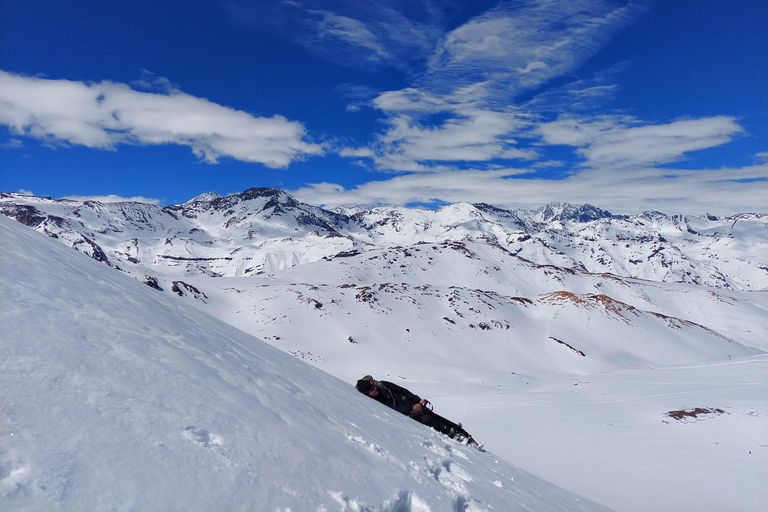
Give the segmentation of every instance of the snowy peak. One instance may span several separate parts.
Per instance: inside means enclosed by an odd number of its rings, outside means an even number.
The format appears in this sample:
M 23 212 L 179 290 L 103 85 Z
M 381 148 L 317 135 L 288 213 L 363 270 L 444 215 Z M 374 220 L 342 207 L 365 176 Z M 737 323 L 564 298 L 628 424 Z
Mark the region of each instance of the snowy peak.
M 615 217 L 609 212 L 588 204 L 578 206 L 567 203 L 554 202 L 536 210 L 531 217 L 538 222 L 543 223 L 547 223 L 555 221 L 569 221 L 585 223 L 601 219 Z
M 213 191 L 201 194 L 191 199 L 183 204 L 189 204 L 197 202 L 210 202 L 216 199 L 220 199 L 222 196 Z
M 173 214 L 180 215 L 189 219 L 209 219 L 223 223 L 224 227 L 236 225 L 244 226 L 250 222 L 267 221 L 278 218 L 286 229 L 299 228 L 320 229 L 324 234 L 335 233 L 339 223 L 346 220 L 345 216 L 330 212 L 296 201 L 292 196 L 276 188 L 252 188 L 240 193 L 222 197 L 217 194 L 209 199 L 191 201 L 178 206 L 169 206 L 164 209 Z M 205 226 L 196 226 L 201 230 Z

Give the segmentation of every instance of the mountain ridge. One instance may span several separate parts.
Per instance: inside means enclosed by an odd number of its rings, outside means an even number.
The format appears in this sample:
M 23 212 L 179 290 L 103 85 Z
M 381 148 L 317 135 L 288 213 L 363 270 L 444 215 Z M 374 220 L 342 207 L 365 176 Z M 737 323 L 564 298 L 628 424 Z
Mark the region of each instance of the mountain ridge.
M 140 235 L 126 239 L 102 236 L 134 229 L 144 236 L 147 231 L 165 235 L 164 245 L 183 243 L 185 256 L 159 244 L 147 249 L 154 259 L 165 256 L 210 258 L 217 241 L 224 258 L 239 259 L 233 252 L 246 250 L 249 261 L 262 259 L 262 266 L 250 266 L 251 272 L 267 271 L 273 268 L 254 246 L 254 240 L 274 240 L 280 238 L 302 238 L 301 257 L 282 260 L 305 262 L 368 250 L 372 247 L 443 239 L 458 240 L 468 237 L 484 237 L 500 244 L 521 257 L 537 263 L 668 282 L 687 282 L 729 289 L 765 289 L 768 285 L 768 263 L 757 255 L 768 246 L 768 236 L 751 242 L 755 249 L 749 254 L 736 253 L 721 263 L 719 251 L 744 232 L 735 225 L 747 223 L 760 234 L 768 225 L 768 215 L 742 214 L 721 218 L 705 214 L 699 217 L 671 216 L 656 212 L 617 216 L 591 205 L 574 206 L 567 203 L 552 203 L 535 210 L 505 210 L 481 203 L 457 203 L 433 211 L 384 206 L 347 215 L 302 203 L 278 188 L 253 188 L 223 197 L 209 193 L 183 204 L 160 207 L 143 203 L 108 203 L 68 201 L 0 193 L 0 213 L 65 241 L 103 260 L 128 261 L 121 268 L 135 264 L 136 255 L 125 256 L 130 245 L 139 245 Z M 238 269 L 221 270 L 201 269 L 213 275 L 235 275 Z M 317 243 L 321 237 L 337 238 L 336 244 Z M 277 242 L 266 245 L 280 253 Z

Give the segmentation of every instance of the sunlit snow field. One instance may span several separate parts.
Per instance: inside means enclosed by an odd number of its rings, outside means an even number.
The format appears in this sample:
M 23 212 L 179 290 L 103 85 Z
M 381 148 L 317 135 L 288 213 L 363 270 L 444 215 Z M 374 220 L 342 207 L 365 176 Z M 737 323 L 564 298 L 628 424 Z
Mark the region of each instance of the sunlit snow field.
M 680 368 L 623 370 L 552 382 L 530 382 L 489 391 L 487 386 L 477 386 L 477 394 L 469 392 L 459 398 L 439 394 L 439 387 L 435 387 L 435 400 L 458 417 L 466 410 L 466 422 L 479 438 L 488 441 L 489 448 L 505 458 L 557 484 L 621 511 L 678 510 L 739 511 L 763 509 L 768 502 L 768 391 L 768 357 L 758 356 L 732 361 Z M 683 410 L 692 414 L 696 408 L 722 411 L 675 418 L 666 413 Z
M 606 508 L 557 487 L 491 454 L 460 444 L 360 395 L 352 386 L 275 349 L 226 324 L 61 245 L 9 219 L 0 216 L 1 264 L 0 374 L 0 509 L 13 511 L 84 510 L 312 510 L 424 512 L 446 510 L 481 511 L 491 510 L 602 511 Z
M 10 236 L 3 239 L 3 341 L 3 406 L 6 422 L 0 484 L 7 502 L 33 510 L 94 500 L 105 480 L 116 489 L 109 501 L 87 503 L 142 508 L 142 499 L 169 499 L 183 491 L 188 504 L 236 503 L 246 508 L 265 503 L 302 510 L 310 501 L 331 510 L 513 510 L 574 510 L 576 498 L 543 482 L 511 487 L 493 472 L 521 479 L 495 466 L 506 461 L 577 494 L 586 510 L 598 510 L 588 499 L 622 512 L 671 511 L 761 511 L 768 508 L 768 299 L 756 247 L 766 247 L 762 218 L 747 215 L 730 221 L 649 216 L 632 223 L 605 221 L 606 230 L 625 229 L 602 240 L 598 223 L 555 224 L 533 240 L 503 215 L 460 204 L 433 213 L 400 209 L 369 212 L 372 229 L 330 236 L 296 222 L 289 198 L 268 189 L 289 213 L 264 208 L 269 197 L 231 198 L 234 214 L 199 204 L 178 219 L 157 208 L 131 202 L 113 206 L 28 198 L 23 201 L 52 213 L 38 228 L 89 254 L 85 233 L 102 245 L 111 262 L 139 280 L 154 275 L 159 291 L 43 237 L 30 238 L 25 227 L 0 217 Z M 356 394 L 352 384 L 365 374 L 395 382 L 432 401 L 437 412 L 462 423 L 488 449 L 485 454 L 463 447 Z M 643 261 L 643 278 L 616 275 L 624 261 Z M 355 473 L 363 469 L 397 473 L 386 486 Z M 142 460 L 161 469 L 121 486 L 121 474 L 140 476 L 147 470 Z M 173 465 L 183 469 L 165 487 L 153 486 Z M 641 226 L 657 221 L 667 243 Z M 330 215 L 304 205 L 301 215 Z M 56 220 L 65 215 L 82 233 Z M 647 280 L 666 271 L 668 282 Z M 306 484 L 295 483 L 307 472 L 313 475 Z M 280 350 L 268 349 L 249 334 Z M 203 481 L 187 490 L 193 477 Z

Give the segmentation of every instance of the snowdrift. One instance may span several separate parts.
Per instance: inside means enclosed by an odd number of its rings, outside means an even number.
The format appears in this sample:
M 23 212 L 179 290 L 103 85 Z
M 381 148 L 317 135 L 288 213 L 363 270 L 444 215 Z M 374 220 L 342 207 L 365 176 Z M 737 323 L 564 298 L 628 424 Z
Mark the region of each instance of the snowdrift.
M 481 510 L 598 511 L 607 509 L 561 489 L 492 455 L 460 445 L 358 394 L 349 383 L 342 382 L 230 326 L 6 218 L 0 217 L 1 263 L 0 376 L 0 508 L 7 510 L 391 510 L 404 511 Z

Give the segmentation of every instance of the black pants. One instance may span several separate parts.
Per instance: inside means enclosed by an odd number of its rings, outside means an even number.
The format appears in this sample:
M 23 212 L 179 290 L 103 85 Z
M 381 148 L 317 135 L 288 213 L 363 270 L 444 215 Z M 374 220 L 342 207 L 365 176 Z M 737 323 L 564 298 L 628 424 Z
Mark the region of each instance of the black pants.
M 423 410 L 421 411 L 415 411 L 410 413 L 409 416 L 414 419 L 425 425 L 441 432 L 444 434 L 448 435 L 453 427 L 455 429 L 459 426 L 435 414 L 428 410 Z

